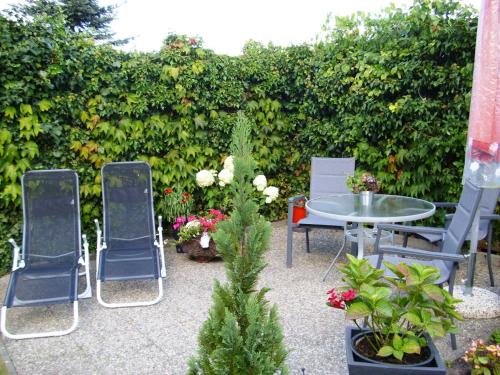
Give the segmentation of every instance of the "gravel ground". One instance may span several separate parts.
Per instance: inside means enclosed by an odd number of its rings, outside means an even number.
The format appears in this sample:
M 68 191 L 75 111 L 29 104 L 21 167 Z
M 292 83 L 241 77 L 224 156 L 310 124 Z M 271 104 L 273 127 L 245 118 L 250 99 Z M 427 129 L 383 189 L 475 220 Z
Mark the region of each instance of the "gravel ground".
M 223 261 L 202 264 L 191 261 L 183 254 L 176 254 L 173 245 L 166 248 L 167 272 L 164 298 L 158 305 L 138 308 L 108 309 L 99 305 L 94 297 L 80 302 L 80 327 L 72 334 L 62 337 L 18 341 L 1 338 L 17 373 L 24 374 L 185 374 L 187 359 L 196 352 L 198 331 L 211 304 L 211 292 L 214 279 L 225 280 Z M 261 284 L 273 288 L 267 295 L 270 302 L 277 303 L 284 330 L 286 343 L 290 350 L 288 362 L 292 374 L 302 374 L 301 368 L 305 368 L 305 374 L 346 374 L 344 328 L 346 323 L 341 311 L 329 308 L 325 305 L 327 289 L 341 285 L 338 273 L 331 274 L 325 283 L 320 280 L 332 257 L 333 252 L 340 244 L 340 231 L 316 230 L 311 233 L 311 253 L 306 253 L 303 233 L 294 233 L 294 266 L 289 269 L 285 267 L 286 221 L 273 223 L 274 230 L 271 250 L 267 253 L 268 266 L 262 273 Z M 71 310 L 66 306 L 9 310 L 9 327 L 12 331 L 47 330 L 51 328 L 71 325 Z M 500 318 L 477 320 L 467 320 L 461 323 L 462 332 L 458 338 L 459 350 L 451 351 L 448 338 L 437 340 L 437 345 L 446 360 L 452 360 L 462 354 L 473 338 L 486 336 L 496 327 L 500 327 Z M 107 284 L 104 293 L 108 300 L 152 299 L 155 292 L 155 283 L 136 282 Z M 487 275 L 484 256 L 480 254 L 478 261 L 476 286 L 487 286 Z M 5 293 L 8 277 L 0 279 L 0 294 Z M 461 268 L 458 280 L 465 277 L 465 270 Z M 495 266 L 497 272 L 500 258 L 495 257 Z M 500 284 L 499 275 L 496 271 L 496 284 Z

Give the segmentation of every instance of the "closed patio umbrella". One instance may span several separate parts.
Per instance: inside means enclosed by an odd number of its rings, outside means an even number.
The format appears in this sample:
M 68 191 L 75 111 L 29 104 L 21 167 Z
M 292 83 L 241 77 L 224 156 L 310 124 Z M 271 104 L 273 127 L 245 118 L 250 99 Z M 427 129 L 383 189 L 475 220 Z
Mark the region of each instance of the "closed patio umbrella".
M 483 0 L 480 13 L 477 33 L 472 92 L 464 173 L 464 179 L 469 178 L 475 185 L 487 188 L 500 188 L 500 0 Z M 471 293 L 473 283 L 475 260 L 477 245 L 477 231 L 479 219 L 478 210 L 474 226 L 476 235 L 471 237 L 471 250 L 466 287 L 466 292 Z

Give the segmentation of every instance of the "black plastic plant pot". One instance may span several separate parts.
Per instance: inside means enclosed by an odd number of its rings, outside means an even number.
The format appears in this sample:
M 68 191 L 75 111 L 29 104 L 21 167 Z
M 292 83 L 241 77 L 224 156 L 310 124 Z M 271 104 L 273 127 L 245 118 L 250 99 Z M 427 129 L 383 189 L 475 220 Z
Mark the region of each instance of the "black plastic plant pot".
M 431 338 L 427 335 L 425 335 L 430 352 L 430 357 L 419 364 L 408 365 L 402 364 L 392 364 L 380 362 L 365 357 L 357 352 L 354 347 L 355 342 L 364 331 L 354 327 L 346 327 L 346 348 L 348 371 L 349 375 L 377 375 L 381 374 L 402 375 L 422 374 L 429 375 L 446 375 L 446 367 L 440 355 Z
M 179 253 L 184 253 L 184 251 L 182 245 L 183 244 L 176 244 L 176 252 Z M 179 238 L 179 234 L 178 236 L 179 231 L 174 229 L 173 232 L 173 237 L 176 242 Z

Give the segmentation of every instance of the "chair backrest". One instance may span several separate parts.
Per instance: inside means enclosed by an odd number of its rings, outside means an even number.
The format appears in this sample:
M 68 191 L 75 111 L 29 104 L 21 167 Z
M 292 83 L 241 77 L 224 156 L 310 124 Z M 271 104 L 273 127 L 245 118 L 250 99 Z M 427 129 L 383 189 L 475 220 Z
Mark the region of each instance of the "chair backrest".
M 451 222 L 447 230 L 443 241 L 442 252 L 456 254 L 460 251 L 467 235 L 471 227 L 482 196 L 483 189 L 474 185 L 468 180 L 466 180 L 457 206 Z
M 500 196 L 500 188 L 486 188 L 483 190 L 482 197 L 480 203 L 480 215 L 486 215 L 493 214 L 494 212 Z M 490 220 L 480 220 L 479 227 L 480 232 L 487 233 L 487 231 Z
M 355 158 L 335 158 L 313 157 L 311 163 L 310 196 L 310 200 L 319 197 L 319 196 L 340 193 L 348 193 L 349 191 L 347 185 L 347 177 L 354 175 L 355 163 Z
M 80 256 L 81 246 L 81 237 L 78 176 L 73 170 L 41 170 L 27 172 L 22 178 L 23 210 L 24 221 L 23 238 L 23 256 L 27 267 L 46 264 L 75 264 Z
M 155 240 L 155 228 L 153 204 L 151 170 L 149 164 L 142 162 L 117 162 L 104 165 L 102 171 L 103 217 L 104 229 L 103 238 L 108 249 L 112 251 L 152 247 Z

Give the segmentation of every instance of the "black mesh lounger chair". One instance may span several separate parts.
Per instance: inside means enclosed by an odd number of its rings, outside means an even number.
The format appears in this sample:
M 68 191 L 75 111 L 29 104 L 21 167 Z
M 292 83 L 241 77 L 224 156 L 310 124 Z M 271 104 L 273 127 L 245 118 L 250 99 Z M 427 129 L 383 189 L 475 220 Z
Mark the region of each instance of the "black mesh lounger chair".
M 104 233 L 101 232 L 97 218 L 95 221 L 97 229 L 97 254 L 96 258 L 97 278 L 97 300 L 105 307 L 124 307 L 152 305 L 160 301 L 163 295 L 162 277 L 165 277 L 165 267 L 161 221 L 161 216 L 159 216 L 158 241 L 156 236 L 155 229 L 152 189 L 151 170 L 148 164 L 144 162 L 118 162 L 106 164 L 102 169 L 103 219 Z M 121 303 L 110 303 L 104 302 L 101 296 L 101 282 L 110 281 L 124 281 L 126 280 L 158 280 L 159 294 L 154 300 L 148 301 Z
M 400 263 L 412 263 L 417 262 L 426 265 L 433 266 L 440 270 L 441 277 L 434 284 L 441 285 L 448 283 L 449 292 L 453 294 L 455 276 L 459 263 L 467 261 L 461 253 L 461 249 L 471 227 L 483 193 L 483 189 L 475 186 L 466 180 L 454 215 L 448 227 L 441 228 L 387 224 L 379 224 L 377 239 L 375 245 L 375 254 L 367 257 L 372 265 L 385 270 L 387 275 L 393 277 L 392 272 L 383 265 L 383 261 L 396 265 Z M 443 240 L 442 246 L 438 252 L 405 247 L 380 245 L 380 237 L 382 230 L 391 230 L 409 233 L 430 234 L 442 235 Z M 456 340 L 454 334 L 451 334 L 452 349 L 456 350 Z
M 67 334 L 75 330 L 78 324 L 78 298 L 91 298 L 88 244 L 85 235 L 81 236 L 78 175 L 72 170 L 29 171 L 22 177 L 23 221 L 23 234 L 22 249 L 12 239 L 8 240 L 14 247 L 12 271 L 1 315 L 1 331 L 7 338 L 18 339 L 59 336 Z M 74 319 L 71 328 L 64 330 L 32 333 L 14 334 L 7 331 L 7 309 L 15 307 L 28 307 L 72 302 Z M 79 266 L 85 266 L 85 270 L 80 275 L 86 275 L 86 291 L 78 295 Z M 83 251 L 81 245 L 81 238 L 83 238 Z

